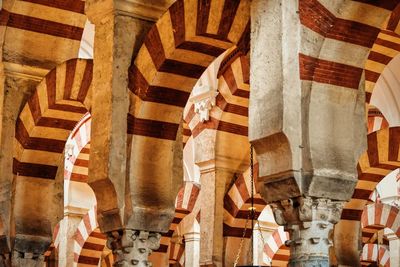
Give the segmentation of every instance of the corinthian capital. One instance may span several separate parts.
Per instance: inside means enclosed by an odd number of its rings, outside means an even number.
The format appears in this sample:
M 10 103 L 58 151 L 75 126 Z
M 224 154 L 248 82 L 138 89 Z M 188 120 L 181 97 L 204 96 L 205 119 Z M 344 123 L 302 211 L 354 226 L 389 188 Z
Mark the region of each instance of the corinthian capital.
M 272 206 L 277 223 L 281 225 L 294 224 L 298 224 L 305 223 L 313 221 L 319 221 L 328 223 L 335 224 L 340 220 L 341 212 L 344 205 L 344 201 L 336 201 L 328 199 L 307 197 L 301 197 L 293 199 L 285 200 L 273 203 Z
M 151 262 L 148 260 L 148 256 L 155 250 L 159 249 L 161 235 L 158 233 L 152 233 L 145 231 L 138 231 L 127 229 L 125 230 L 108 232 L 107 246 L 117 255 L 115 264 L 118 266 L 136 266 L 141 267 L 152 266 Z

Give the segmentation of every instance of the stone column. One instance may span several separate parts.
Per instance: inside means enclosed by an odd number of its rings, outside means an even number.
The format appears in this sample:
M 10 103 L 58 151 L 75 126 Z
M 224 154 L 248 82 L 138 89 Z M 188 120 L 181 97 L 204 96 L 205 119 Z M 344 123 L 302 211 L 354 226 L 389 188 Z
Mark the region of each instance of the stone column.
M 228 176 L 233 177 L 233 174 L 229 174 L 224 170 L 217 168 L 214 160 L 199 163 L 195 163 L 200 167 L 200 175 L 201 186 L 200 199 L 201 203 L 200 224 L 200 232 L 201 236 L 200 247 L 200 266 L 210 266 L 223 267 L 223 250 L 224 246 L 223 231 L 223 210 L 224 212 L 223 202 L 226 186 L 226 177 Z
M 329 249 L 333 244 L 331 235 L 333 227 L 339 220 L 344 203 L 343 201 L 333 201 L 328 199 L 305 197 L 298 197 L 300 198 L 291 199 L 273 203 L 272 206 L 277 223 L 284 226 L 286 231 L 290 232 L 290 238 L 287 242 L 291 252 L 290 257 L 290 262 L 289 266 L 329 266 Z
M 98 220 L 101 231 L 108 235 L 107 245 L 117 256 L 115 266 L 152 266 L 148 259 L 148 255 L 159 247 L 160 236 L 150 225 L 158 225 L 158 220 L 163 221 L 163 216 L 154 216 L 155 220 L 140 221 L 144 214 L 138 214 L 135 204 L 131 200 L 137 196 L 132 196 L 132 182 L 126 179 L 132 176 L 127 173 L 128 152 L 127 115 L 129 111 L 128 76 L 128 69 L 142 44 L 146 33 L 166 8 L 167 1 L 152 1 L 104 0 L 87 0 L 85 10 L 89 19 L 95 26 L 94 56 L 92 120 L 92 132 L 89 171 L 89 184 L 94 190 L 97 201 Z M 151 208 L 142 206 L 141 212 L 146 214 L 151 213 Z M 131 223 L 134 218 L 143 223 L 135 224 Z M 144 182 L 135 180 L 139 183 Z
M 199 267 L 200 259 L 200 233 L 198 232 L 189 232 L 191 233 L 187 233 L 184 235 L 185 239 L 185 267 Z
M 318 63 L 327 52 L 324 38 L 315 38 L 313 31 L 304 26 L 304 22 L 310 15 L 309 10 L 315 10 L 307 1 L 253 0 L 251 4 L 251 60 L 250 72 L 251 88 L 249 112 L 249 139 L 255 149 L 259 166 L 259 175 L 257 181 L 258 190 L 267 203 L 273 203 L 275 207 L 274 214 L 279 224 L 284 225 L 290 233 L 291 258 L 289 266 L 329 266 L 329 251 L 332 226 L 339 220 L 343 203 L 351 198 L 357 182 L 357 163 L 366 146 L 365 107 L 363 85 L 357 90 L 348 90 L 348 85 L 343 85 L 339 82 L 332 83 L 314 80 L 314 74 L 321 72 L 331 73 L 324 67 L 314 67 L 320 63 L 310 64 L 304 61 L 304 57 Z M 335 51 L 345 51 L 338 43 Z M 307 71 L 312 72 L 312 78 L 303 74 Z M 354 83 L 361 81 L 356 76 Z M 334 65 L 336 59 L 331 54 Z M 349 60 L 348 65 L 355 65 Z
M 85 12 L 90 20 L 95 26 L 94 55 L 92 110 L 91 147 L 89 169 L 89 184 L 96 194 L 99 225 L 102 230 L 106 232 L 123 227 L 124 223 L 121 213 L 125 200 L 127 149 L 127 116 L 129 109 L 128 80 L 128 71 L 132 58 L 137 52 L 152 22 L 138 17 L 135 13 L 130 12 L 129 1 L 113 0 L 92 0 L 86 1 Z

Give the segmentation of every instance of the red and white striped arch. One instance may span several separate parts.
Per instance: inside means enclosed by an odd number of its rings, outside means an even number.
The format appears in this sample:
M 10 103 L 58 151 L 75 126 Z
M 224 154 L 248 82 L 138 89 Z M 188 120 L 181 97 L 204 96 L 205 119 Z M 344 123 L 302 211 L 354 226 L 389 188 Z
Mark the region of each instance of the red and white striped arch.
M 360 221 L 365 206 L 368 202 L 370 196 L 376 188 L 376 186 L 383 178 L 394 170 L 400 167 L 399 153 L 400 143 L 398 136 L 400 136 L 400 127 L 391 127 L 370 133 L 367 138 L 368 149 L 360 158 L 357 168 L 358 168 L 358 181 L 354 192 L 352 198 L 345 206 L 342 213 L 341 219 L 351 221 Z
M 390 16 L 397 3 L 394 1 L 357 1 L 340 1 L 330 2 L 314 0 L 305 0 L 299 2 L 299 13 L 302 29 L 307 35 L 307 37 L 318 41 L 321 49 L 313 49 L 301 48 L 305 51 L 299 54 L 300 68 L 300 76 L 301 80 L 313 81 L 313 87 L 331 85 L 327 88 L 332 88 L 336 90 L 358 90 L 362 79 L 365 66 L 364 58 L 366 58 L 376 39 L 386 18 Z M 381 2 L 390 2 L 383 5 Z M 341 12 L 341 10 L 346 10 L 346 12 Z M 375 20 L 371 20 L 372 16 Z
M 388 228 L 392 230 L 400 238 L 400 213 L 397 207 L 386 204 L 380 203 L 369 204 L 366 208 L 365 206 L 361 219 L 362 228 L 370 227 L 371 226 L 375 227 Z
M 97 220 L 97 215 L 96 206 L 91 209 L 88 212 L 82 219 L 82 220 L 78 227 L 74 236 L 74 266 L 98 266 L 100 260 L 106 243 L 106 236 L 99 231 Z
M 272 266 L 286 266 L 288 262 L 290 253 L 288 247 L 285 246 L 285 242 L 290 239 L 289 238 L 289 233 L 284 231 L 283 227 L 278 227 L 272 234 L 268 239 L 265 245 L 264 246 L 264 252 L 267 256 L 272 264 Z
M 90 113 L 86 113 L 84 117 L 81 119 L 73 130 L 67 141 L 66 146 L 66 156 L 64 174 L 64 179 L 79 182 L 88 182 L 88 165 L 90 150 L 91 117 Z
M 251 215 L 249 209 L 251 206 L 251 181 L 250 177 L 251 167 L 247 170 L 236 179 L 224 198 L 224 220 L 223 233 L 225 237 L 242 237 L 247 218 Z M 257 219 L 265 207 L 266 204 L 260 195 L 257 194 L 254 181 L 253 189 L 255 194 L 254 202 L 256 210 L 255 215 Z M 258 165 L 255 163 L 253 177 L 256 182 L 258 175 Z M 246 231 L 245 237 L 250 239 L 251 231 Z M 247 228 L 249 229 L 249 223 Z
M 237 47 L 245 53 L 249 50 L 250 22 L 250 0 L 233 1 L 223 0 L 202 1 L 198 0 L 179 0 L 174 2 L 169 9 L 149 31 L 137 56 L 132 63 L 129 70 L 130 108 L 128 116 L 128 134 L 132 134 L 132 142 L 141 147 L 142 153 L 133 153 L 131 159 L 133 173 L 132 176 L 140 176 L 146 174 L 147 179 L 153 179 L 153 192 L 168 185 L 174 191 L 173 184 L 164 182 L 160 177 L 164 179 L 174 179 L 166 175 L 165 170 L 171 168 L 173 153 L 173 147 L 182 118 L 183 111 L 192 90 L 198 80 L 210 64 L 220 55 L 229 49 Z M 155 154 L 163 156 L 161 160 L 155 164 L 151 156 L 145 159 L 139 155 L 143 153 L 149 155 Z M 141 162 L 136 166 L 132 165 Z
M 399 25 L 400 13 L 400 2 L 393 10 L 393 11 L 388 17 L 387 21 L 379 33 L 372 47 L 365 65 L 366 93 L 366 100 L 369 104 L 376 83 L 381 75 L 385 68 L 394 57 L 399 54 L 400 50 L 400 29 Z
M 363 247 L 362 253 L 360 258 L 362 267 L 363 266 L 370 266 L 371 263 L 375 263 L 379 262 L 379 266 L 390 267 L 390 252 L 387 248 L 386 246 L 379 246 L 375 244 L 365 244 Z
M 200 118 L 194 111 L 194 104 L 186 108 L 184 115 L 186 126 L 184 125 L 185 132 L 187 138 L 191 136 L 195 139 L 204 129 L 209 129 L 234 134 L 238 137 L 243 136 L 247 138 L 248 130 L 248 101 L 250 92 L 249 77 L 249 62 L 246 56 L 241 56 L 240 50 L 234 50 L 228 54 L 222 62 L 220 68 L 218 87 L 218 94 L 216 98 L 216 106 L 211 111 L 210 116 L 210 120 L 205 122 L 200 122 Z

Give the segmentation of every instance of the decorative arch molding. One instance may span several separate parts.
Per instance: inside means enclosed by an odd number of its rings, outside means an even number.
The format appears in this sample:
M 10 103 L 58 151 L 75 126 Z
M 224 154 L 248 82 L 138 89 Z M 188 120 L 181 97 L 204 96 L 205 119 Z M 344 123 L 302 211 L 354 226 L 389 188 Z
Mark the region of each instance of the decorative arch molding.
M 187 126 L 183 128 L 187 128 L 190 130 L 189 134 L 196 138 L 204 129 L 210 129 L 247 137 L 248 131 L 248 104 L 250 91 L 249 78 L 249 62 L 247 57 L 241 56 L 239 50 L 235 50 L 230 54 L 226 55 L 226 59 L 230 58 L 232 54 L 236 56 L 225 64 L 230 64 L 228 65 L 224 65 L 224 60 L 221 64 L 221 71 L 219 75 L 218 90 L 219 93 L 216 97 L 216 107 L 211 110 L 210 121 L 201 123 L 198 114 L 195 113 L 194 109 L 194 105 L 191 105 L 185 113 L 185 117 L 184 120 Z
M 250 144 L 248 140 L 248 110 L 250 90 L 249 79 L 249 60 L 237 48 L 230 53 L 226 55 L 220 66 L 220 70 L 218 74 L 218 93 L 215 98 L 215 105 L 210 112 L 210 117 L 208 121 L 201 122 L 200 115 L 195 112 L 194 104 L 185 106 L 184 117 L 184 140 L 188 140 L 192 135 L 195 146 L 200 146 L 200 149 L 204 149 L 202 144 L 205 142 L 216 144 L 209 148 L 210 153 L 215 159 L 217 166 L 239 172 L 244 172 L 249 164 L 249 152 Z M 236 141 L 234 145 L 230 141 L 234 137 Z
M 367 265 L 369 263 L 378 262 L 379 260 L 380 266 L 389 267 L 390 267 L 390 251 L 384 246 L 379 246 L 379 247 L 375 244 L 365 244 L 363 247 L 362 253 L 360 259 L 363 264 L 364 261 Z
M 360 241 L 359 231 L 362 231 L 361 223 L 361 219 L 364 209 L 369 202 L 369 198 L 380 181 L 391 172 L 400 166 L 399 154 L 400 140 L 400 127 L 392 127 L 379 130 L 368 134 L 367 139 L 368 148 L 366 152 L 362 154 L 357 166 L 358 172 L 358 181 L 351 199 L 345 205 L 341 216 L 341 220 L 335 227 L 334 236 L 335 234 L 335 249 L 338 260 L 344 261 L 348 264 L 359 260 L 358 247 Z M 370 237 L 369 230 L 365 228 L 363 238 L 365 243 Z
M 386 204 L 380 203 L 375 203 L 369 205 L 364 208 L 363 213 L 361 218 L 361 222 L 362 228 L 371 227 L 377 228 L 375 227 L 381 227 L 382 229 L 387 228 L 391 229 L 400 239 L 400 215 L 399 210 L 397 207 Z

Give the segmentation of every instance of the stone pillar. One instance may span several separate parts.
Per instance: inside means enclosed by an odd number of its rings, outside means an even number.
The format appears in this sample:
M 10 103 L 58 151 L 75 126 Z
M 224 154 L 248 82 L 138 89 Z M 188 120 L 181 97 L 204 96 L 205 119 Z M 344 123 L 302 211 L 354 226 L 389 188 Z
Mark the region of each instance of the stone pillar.
M 328 199 L 305 197 L 298 197 L 300 198 L 291 199 L 273 203 L 272 206 L 277 223 L 284 226 L 286 231 L 290 232 L 290 240 L 287 241 L 287 245 L 289 245 L 291 253 L 289 266 L 329 266 L 329 250 L 332 245 L 332 234 L 333 226 L 339 221 L 344 202 L 342 201 L 332 201 Z
M 132 199 L 138 200 L 137 194 L 131 193 L 138 188 L 132 186 L 133 182 L 144 183 L 149 180 L 130 180 L 126 177 L 133 177 L 128 172 L 127 164 L 129 160 L 128 152 L 127 115 L 129 111 L 128 76 L 128 69 L 142 44 L 146 33 L 162 13 L 154 10 L 158 8 L 166 10 L 167 1 L 139 1 L 117 0 L 87 0 L 85 10 L 89 19 L 95 26 L 94 56 L 92 122 L 92 132 L 89 171 L 89 184 L 94 190 L 97 201 L 98 220 L 101 231 L 108 234 L 107 246 L 117 255 L 115 266 L 152 266 L 147 257 L 151 252 L 159 247 L 160 235 L 153 225 L 158 225 L 161 220 L 166 226 L 162 230 L 168 229 L 170 221 L 147 206 L 138 208 L 136 204 L 132 204 Z M 153 220 L 143 220 L 144 215 L 150 215 Z M 141 223 L 131 223 L 136 220 Z
M 133 13 L 129 12 L 129 1 L 107 0 L 92 0 L 86 1 L 85 12 L 90 20 L 95 26 L 93 84 L 92 108 L 91 110 L 92 118 L 91 145 L 89 169 L 89 184 L 96 194 L 99 225 L 102 231 L 108 232 L 124 226 L 121 210 L 124 205 L 126 188 L 127 136 L 127 116 L 129 109 L 128 80 L 128 71 L 132 58 L 137 52 L 149 27 L 154 23 L 139 18 Z
M 303 24 L 313 7 L 304 1 L 262 0 L 253 0 L 251 4 L 251 60 L 250 72 L 251 88 L 249 112 L 249 139 L 255 149 L 259 166 L 259 175 L 257 181 L 258 190 L 267 203 L 272 203 L 276 206 L 274 214 L 279 224 L 284 225 L 290 233 L 290 247 L 292 252 L 290 266 L 329 266 L 329 251 L 332 226 L 339 220 L 343 203 L 351 198 L 358 180 L 357 163 L 366 146 L 365 107 L 363 85 L 357 90 L 352 90 L 338 82 L 333 84 L 314 80 L 314 74 L 321 71 L 312 64 L 303 62 L 303 56 L 318 62 L 326 52 L 325 38 L 316 38 Z M 302 74 L 309 70 L 314 73 L 309 77 Z M 336 51 L 345 51 L 340 47 L 335 47 Z M 321 67 L 323 72 L 331 72 Z M 360 82 L 358 77 L 354 82 Z M 339 105 L 336 99 L 341 99 Z
M 144 267 L 153 266 L 149 260 L 148 262 L 148 257 L 153 251 L 158 249 L 160 245 L 160 241 L 161 235 L 158 233 L 150 233 L 146 231 L 123 230 L 121 231 L 114 231 L 108 233 L 107 245 L 117 256 L 115 261 L 114 266 L 131 266 Z
M 200 247 L 200 266 L 208 266 L 223 267 L 223 251 L 224 247 L 223 230 L 223 213 L 224 211 L 223 202 L 226 186 L 226 177 L 233 177 L 233 174 L 222 169 L 218 169 L 215 165 L 215 161 L 212 160 L 200 163 L 196 163 L 200 169 L 200 178 L 201 184 L 200 199 L 201 203 L 200 224 L 200 232 L 201 236 Z
M 200 261 L 200 233 L 198 232 L 189 232 L 191 233 L 187 233 L 184 235 L 185 241 L 185 267 L 199 267 Z

